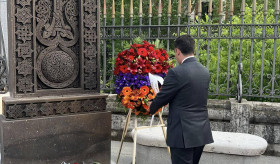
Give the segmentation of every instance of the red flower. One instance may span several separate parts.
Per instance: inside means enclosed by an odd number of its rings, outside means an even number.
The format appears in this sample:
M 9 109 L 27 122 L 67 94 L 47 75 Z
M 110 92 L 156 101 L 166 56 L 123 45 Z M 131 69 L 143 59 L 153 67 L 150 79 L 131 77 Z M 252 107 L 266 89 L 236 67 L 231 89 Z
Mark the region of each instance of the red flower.
M 128 59 L 130 62 L 134 60 L 134 58 L 131 54 L 130 56 L 129 54 Z
M 139 44 L 132 44 L 131 47 L 134 48 L 140 48 L 144 46 L 140 44 Z
M 156 64 L 155 68 L 156 66 L 155 72 L 157 73 L 161 73 L 162 69 L 162 66 L 160 64 Z
M 134 49 L 129 49 L 130 54 L 131 53 L 135 53 Z
M 137 49 L 138 48 L 143 47 L 141 44 L 136 44 Z
M 127 54 L 128 50 L 125 50 L 121 52 L 118 54 L 118 57 L 123 57 Z
M 132 62 L 129 66 L 128 70 L 129 70 L 131 74 L 135 75 L 138 71 L 137 68 L 138 68 L 137 64 L 132 64 Z
M 165 73 L 165 75 L 168 71 L 168 66 L 166 66 L 162 68 L 162 73 Z
M 152 70 L 152 69 L 151 65 L 146 65 L 143 70 L 145 74 L 147 74 L 151 72 Z
M 143 66 L 144 68 L 145 61 L 145 59 L 144 61 L 141 57 L 136 60 L 137 61 L 137 65 L 142 68 Z
M 119 70 L 120 72 L 119 67 L 116 67 L 114 70 L 114 75 L 115 75 L 119 74 Z
M 169 57 L 166 53 L 165 55 L 165 59 L 168 60 Z
M 161 62 L 164 62 L 165 61 L 165 57 L 164 56 L 160 56 L 160 58 L 159 58 Z
M 139 48 L 137 51 L 138 55 L 145 57 L 147 56 L 147 50 L 144 48 Z
M 154 51 L 154 47 L 150 46 L 149 48 L 149 52 Z
M 150 42 L 144 41 L 143 40 L 144 46 L 145 48 L 149 46 L 155 47 L 155 45 L 151 44 L 148 43 Z
M 116 60 L 116 65 L 121 65 L 125 62 L 123 60 L 118 57 Z
M 159 50 L 155 50 L 156 54 L 156 58 L 159 59 L 161 55 L 161 52 Z
M 125 65 L 121 65 L 123 66 L 120 66 L 120 71 L 124 73 L 127 73 L 128 69 L 129 68 Z
M 160 48 L 158 49 L 164 54 L 166 54 L 166 51 L 164 49 Z

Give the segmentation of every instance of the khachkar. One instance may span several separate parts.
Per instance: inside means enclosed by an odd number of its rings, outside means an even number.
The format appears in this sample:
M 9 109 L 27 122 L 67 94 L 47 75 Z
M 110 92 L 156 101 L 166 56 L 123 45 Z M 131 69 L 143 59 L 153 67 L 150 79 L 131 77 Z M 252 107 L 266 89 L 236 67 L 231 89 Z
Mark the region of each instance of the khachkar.
M 106 105 L 106 95 L 99 94 L 99 46 L 100 42 L 99 33 L 100 28 L 99 19 L 99 0 L 12 0 L 7 2 L 8 6 L 10 23 L 9 28 L 9 85 L 11 96 L 3 99 L 3 117 L 1 121 L 1 136 L 2 140 L 1 147 L 2 163 L 26 163 L 30 164 L 71 162 L 70 163 L 94 162 L 109 163 L 110 157 L 111 114 L 105 111 Z

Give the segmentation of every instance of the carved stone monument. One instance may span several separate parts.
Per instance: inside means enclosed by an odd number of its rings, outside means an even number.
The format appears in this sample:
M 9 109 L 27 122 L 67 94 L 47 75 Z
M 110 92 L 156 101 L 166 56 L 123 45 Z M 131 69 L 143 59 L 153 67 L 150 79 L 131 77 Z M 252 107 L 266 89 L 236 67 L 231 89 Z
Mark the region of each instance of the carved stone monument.
M 99 94 L 99 59 L 100 43 L 99 32 L 100 28 L 99 19 L 99 0 L 9 0 L 8 4 L 9 36 L 9 90 L 12 96 L 3 98 L 3 116 L 1 120 L 1 149 L 2 163 L 38 164 L 67 162 L 78 163 L 100 162 L 104 164 L 109 163 L 110 157 L 111 114 L 105 110 L 106 106 L 106 95 Z

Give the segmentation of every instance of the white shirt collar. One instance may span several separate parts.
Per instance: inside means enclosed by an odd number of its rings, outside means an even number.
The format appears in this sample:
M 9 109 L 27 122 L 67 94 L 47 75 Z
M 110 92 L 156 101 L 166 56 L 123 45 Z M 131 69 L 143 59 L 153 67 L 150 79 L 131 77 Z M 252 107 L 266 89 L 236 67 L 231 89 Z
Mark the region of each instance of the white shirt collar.
M 184 58 L 182 62 L 182 63 L 186 60 L 190 58 L 194 57 L 196 56 L 189 56 L 185 58 Z

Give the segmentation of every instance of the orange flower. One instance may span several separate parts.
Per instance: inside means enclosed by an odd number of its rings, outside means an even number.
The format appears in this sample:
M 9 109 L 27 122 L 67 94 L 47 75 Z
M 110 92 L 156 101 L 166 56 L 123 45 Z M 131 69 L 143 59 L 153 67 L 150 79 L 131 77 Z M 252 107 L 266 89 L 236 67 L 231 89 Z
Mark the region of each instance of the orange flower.
M 126 96 L 130 95 L 132 91 L 130 87 L 124 87 L 122 90 L 123 95 Z
M 136 105 L 138 108 L 141 104 L 141 101 L 137 101 Z
M 151 94 L 148 95 L 149 100 L 151 100 L 155 98 L 155 95 Z
M 123 97 L 123 99 L 121 101 L 123 105 L 125 105 L 129 103 L 130 102 L 130 98 L 127 96 Z
M 134 101 L 137 101 L 139 97 L 135 91 L 134 90 L 131 92 L 131 95 L 130 99 Z
M 140 113 L 140 111 L 135 111 L 134 113 L 137 115 L 141 114 Z
M 146 96 L 149 92 L 149 88 L 146 86 L 142 86 L 140 89 L 141 94 Z
M 130 109 L 135 109 L 134 103 L 130 102 L 130 104 L 129 102 L 127 107 Z

